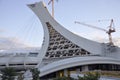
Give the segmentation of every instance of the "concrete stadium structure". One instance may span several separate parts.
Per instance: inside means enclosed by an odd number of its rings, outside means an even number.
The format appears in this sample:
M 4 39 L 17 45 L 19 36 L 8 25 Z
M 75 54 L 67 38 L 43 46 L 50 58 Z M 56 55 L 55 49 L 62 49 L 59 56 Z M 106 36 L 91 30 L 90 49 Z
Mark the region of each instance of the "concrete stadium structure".
M 120 69 L 120 48 L 116 46 L 112 45 L 108 43 L 100 43 L 86 39 L 75 34 L 71 32 L 66 29 L 55 20 L 49 13 L 45 5 L 41 2 L 36 2 L 38 3 L 28 5 L 37 16 L 41 22 L 43 26 L 44 32 L 44 39 L 42 47 L 40 51 L 41 52 L 39 56 L 40 60 L 38 65 L 37 66 L 41 73 L 40 75 L 42 79 L 55 77 L 59 76 L 63 76 L 63 75 L 67 76 L 73 73 L 78 73 L 82 71 L 99 70 L 106 70 L 119 71 Z
M 36 66 L 38 63 L 39 62 L 38 58 L 39 60 L 38 56 L 40 51 L 39 48 L 27 48 L 29 49 L 25 48 L 26 49 L 20 48 L 22 49 L 18 49 L 6 50 L 0 50 L 0 69 L 2 69 L 6 67 L 10 67 L 14 68 L 18 70 L 23 70 L 28 68 L 32 68 Z
M 2 68 L 6 66 L 9 67 L 13 67 L 19 69 L 30 68 L 37 67 L 40 71 L 40 75 L 41 79 L 54 78 L 52 77 L 63 76 L 68 76 L 73 73 L 79 74 L 81 71 L 100 70 L 116 71 L 120 71 L 120 48 L 116 46 L 104 43 L 100 43 L 86 39 L 75 34 L 66 29 L 55 20 L 49 13 L 46 7 L 43 3 L 44 2 L 36 2 L 38 3 L 28 5 L 31 10 L 35 13 L 41 22 L 42 25 L 44 30 L 44 40 L 42 46 L 40 50 L 36 50 L 19 52 L 10 52 L 16 54 L 7 55 L 9 54 L 4 55 L 0 55 L 0 68 Z M 4 51 L 3 51 L 0 53 L 8 53 Z

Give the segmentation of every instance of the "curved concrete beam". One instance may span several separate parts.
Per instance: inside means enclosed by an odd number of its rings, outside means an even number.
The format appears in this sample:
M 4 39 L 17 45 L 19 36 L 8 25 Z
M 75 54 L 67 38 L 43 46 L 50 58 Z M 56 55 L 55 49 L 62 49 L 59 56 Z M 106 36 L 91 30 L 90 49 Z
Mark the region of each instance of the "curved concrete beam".
M 51 63 L 41 68 L 40 69 L 41 73 L 40 76 L 43 76 L 51 73 L 54 72 L 64 69 L 72 67 L 84 65 L 93 64 L 119 64 L 120 66 L 120 61 L 116 59 L 112 58 L 105 57 L 91 56 L 85 56 L 87 57 L 83 56 L 85 57 L 76 57 L 65 59 Z

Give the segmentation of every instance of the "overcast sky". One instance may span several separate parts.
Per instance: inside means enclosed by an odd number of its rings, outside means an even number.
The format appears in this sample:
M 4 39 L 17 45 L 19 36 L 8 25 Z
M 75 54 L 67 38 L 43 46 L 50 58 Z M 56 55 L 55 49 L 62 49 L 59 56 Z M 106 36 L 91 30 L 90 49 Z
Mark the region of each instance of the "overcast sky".
M 116 27 L 116 32 L 112 34 L 113 38 L 113 41 L 118 44 L 120 44 L 120 0 L 58 0 L 58 2 L 55 2 L 55 19 L 66 28 L 74 33 L 89 39 L 94 40 L 100 42 L 108 42 L 108 36 L 105 32 L 91 28 L 77 24 L 74 23 L 74 21 L 78 21 L 97 26 L 101 28 L 108 29 L 108 27 L 110 24 L 110 19 L 114 19 L 115 29 Z M 41 1 L 41 0 L 0 0 L 0 48 L 2 49 L 14 47 L 25 47 L 23 46 L 32 47 L 40 47 L 42 43 L 43 39 L 43 29 L 41 24 L 37 17 L 26 5 L 29 4 Z M 51 14 L 51 5 L 47 5 L 49 0 L 42 0 L 43 1 L 44 1 Z M 101 22 L 98 21 L 101 20 Z

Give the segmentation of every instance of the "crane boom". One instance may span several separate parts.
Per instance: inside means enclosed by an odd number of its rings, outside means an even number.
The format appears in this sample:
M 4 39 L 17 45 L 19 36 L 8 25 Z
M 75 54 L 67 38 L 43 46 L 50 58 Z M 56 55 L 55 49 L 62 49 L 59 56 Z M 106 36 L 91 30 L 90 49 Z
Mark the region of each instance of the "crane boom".
M 109 43 L 110 45 L 114 45 L 112 40 L 112 36 L 111 33 L 115 32 L 115 28 L 112 27 L 113 23 L 113 19 L 111 19 L 111 24 L 110 22 L 109 30 L 104 29 L 91 25 L 84 23 L 76 21 L 74 22 L 88 27 L 89 27 L 100 30 L 104 31 L 108 34 L 109 38 Z
M 74 22 L 88 27 L 89 27 L 100 30 L 107 32 L 107 30 L 101 28 L 91 25 L 84 23 L 76 21 Z

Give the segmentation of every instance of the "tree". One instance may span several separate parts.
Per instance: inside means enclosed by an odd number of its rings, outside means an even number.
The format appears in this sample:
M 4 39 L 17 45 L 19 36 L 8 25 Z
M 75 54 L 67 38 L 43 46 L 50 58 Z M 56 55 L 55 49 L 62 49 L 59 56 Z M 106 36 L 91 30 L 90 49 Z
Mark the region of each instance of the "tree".
M 2 80 L 14 80 L 15 76 L 16 76 L 16 72 L 13 68 L 7 67 L 1 70 L 2 76 L 1 75 Z
M 19 73 L 18 76 L 18 80 L 23 80 L 24 79 L 23 74 L 24 73 Z
M 33 80 L 39 80 L 39 77 L 40 71 L 36 68 L 32 69 L 31 69 Z

